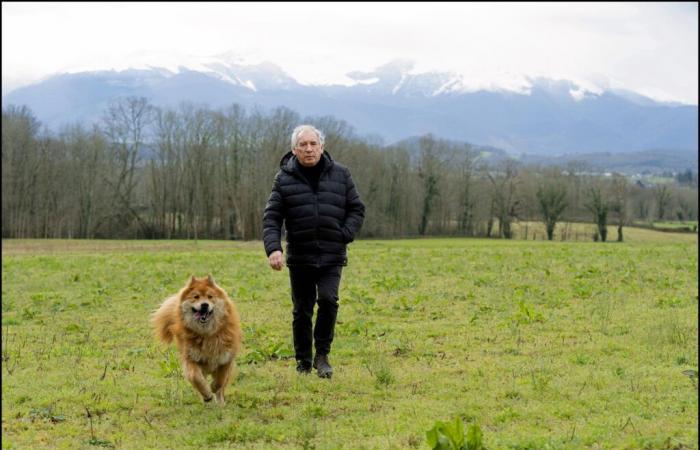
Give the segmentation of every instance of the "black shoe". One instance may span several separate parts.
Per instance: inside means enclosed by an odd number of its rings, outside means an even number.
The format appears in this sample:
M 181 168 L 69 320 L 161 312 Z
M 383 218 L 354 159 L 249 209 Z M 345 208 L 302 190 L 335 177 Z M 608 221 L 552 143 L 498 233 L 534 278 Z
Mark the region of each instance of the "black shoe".
M 310 362 L 305 360 L 298 360 L 297 362 L 296 371 L 300 374 L 308 374 L 310 373 L 312 368 Z
M 329 363 L 327 355 L 320 355 L 316 354 L 314 358 L 313 368 L 315 368 L 319 377 L 324 378 L 331 378 L 333 373 L 333 369 Z

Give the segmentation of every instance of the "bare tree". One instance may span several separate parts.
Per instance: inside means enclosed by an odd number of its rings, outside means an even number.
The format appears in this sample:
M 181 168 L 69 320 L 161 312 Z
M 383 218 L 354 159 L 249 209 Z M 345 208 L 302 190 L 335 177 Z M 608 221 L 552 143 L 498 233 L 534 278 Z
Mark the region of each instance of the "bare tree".
M 77 228 L 73 232 L 76 237 L 87 238 L 94 238 L 94 230 L 100 217 L 104 212 L 104 206 L 107 200 L 104 196 L 101 180 L 105 178 L 105 159 L 107 144 L 99 131 L 96 127 L 89 133 L 79 124 L 67 129 L 63 138 L 65 142 L 69 175 L 66 180 L 71 187 L 71 203 L 75 203 Z
M 638 217 L 643 220 L 649 220 L 650 216 L 650 209 L 648 200 L 644 196 L 640 196 L 637 200 L 636 205 L 636 213 Z
M 113 178 L 107 180 L 111 186 L 117 208 L 114 216 L 115 226 L 113 232 L 130 227 L 132 220 L 136 220 L 141 225 L 145 225 L 135 208 L 134 201 L 134 193 L 137 182 L 135 174 L 144 142 L 146 127 L 151 123 L 153 116 L 153 108 L 144 97 L 129 97 L 118 100 L 108 108 L 103 119 L 104 132 L 110 144 L 111 156 L 115 171 Z
M 594 223 L 596 224 L 597 230 L 596 238 L 603 242 L 605 242 L 607 238 L 607 218 L 609 207 L 607 199 L 605 199 L 600 186 L 596 185 L 588 188 L 587 195 L 588 197 L 584 206 L 593 214 Z
M 617 242 L 623 242 L 623 226 L 627 225 L 629 218 L 629 209 L 628 205 L 629 191 L 629 184 L 626 178 L 619 174 L 615 174 L 612 181 L 612 198 L 610 204 L 610 211 L 616 213 L 617 217 Z
M 38 154 L 38 136 L 41 124 L 26 106 L 18 107 L 11 105 L 2 111 L 2 236 L 19 238 L 31 237 L 29 219 L 31 212 L 30 202 L 33 191 L 33 187 L 37 180 L 39 167 Z
M 150 177 L 150 196 L 153 215 L 153 224 L 159 236 L 171 239 L 176 232 L 176 218 L 179 212 L 178 198 L 182 185 L 181 181 L 182 173 L 181 155 L 179 151 L 182 132 L 179 117 L 175 111 L 157 109 L 155 113 L 154 130 L 154 157 L 149 161 Z
M 246 122 L 246 115 L 244 109 L 238 105 L 231 105 L 220 118 L 217 122 L 217 132 L 221 137 L 219 138 L 222 178 L 220 185 L 221 189 L 221 210 L 220 214 L 224 229 L 224 235 L 228 238 L 234 239 L 239 238 L 242 234 L 240 219 L 242 212 L 241 188 L 244 156 L 243 154 L 246 147 L 246 136 L 245 132 Z
M 587 210 L 583 204 L 585 201 L 585 180 L 589 175 L 592 170 L 591 166 L 586 162 L 574 160 L 569 162 L 566 166 L 565 171 L 567 175 L 568 196 L 570 201 L 567 214 L 575 218 L 582 219 L 587 215 Z
M 670 204 L 671 200 L 671 194 L 669 189 L 667 185 L 662 184 L 660 185 L 656 185 L 653 190 L 656 203 L 656 214 L 657 220 L 663 220 L 666 214 Z
M 677 197 L 678 210 L 677 213 L 679 220 L 694 220 L 697 216 L 697 211 L 698 199 L 697 190 L 695 190 L 684 188 L 678 190 Z
M 438 184 L 441 164 L 438 155 L 438 144 L 435 138 L 431 135 L 425 135 L 420 140 L 420 151 L 421 153 L 419 170 L 418 174 L 423 181 L 423 195 L 419 229 L 418 231 L 420 235 L 425 235 L 428 228 L 428 224 L 434 208 L 435 199 L 440 195 Z
M 555 179 L 549 179 L 538 186 L 536 194 L 539 210 L 544 221 L 548 240 L 553 240 L 554 232 L 557 223 L 561 218 L 564 211 L 568 207 L 566 185 L 560 181 Z
M 402 175 L 406 173 L 405 166 L 403 168 L 401 162 L 398 158 L 388 163 L 388 175 L 389 182 L 388 197 L 385 208 L 385 213 L 391 223 L 391 228 L 394 233 L 401 233 L 402 229 L 401 210 L 405 207 L 402 202 L 402 180 L 406 179 Z
M 470 236 L 474 235 L 474 225 L 475 203 L 473 190 L 474 186 L 474 173 L 476 169 L 476 155 L 469 144 L 465 144 L 462 149 L 461 162 L 459 168 L 459 184 L 461 188 L 459 191 L 459 206 L 458 229 L 459 234 Z
M 494 171 L 488 171 L 487 174 L 492 186 L 492 191 L 493 207 L 495 214 L 499 221 L 498 235 L 503 238 L 512 239 L 512 231 L 511 224 L 518 214 L 520 201 L 517 194 L 519 182 L 518 175 L 518 166 L 516 160 L 508 159 L 503 162 L 498 170 Z

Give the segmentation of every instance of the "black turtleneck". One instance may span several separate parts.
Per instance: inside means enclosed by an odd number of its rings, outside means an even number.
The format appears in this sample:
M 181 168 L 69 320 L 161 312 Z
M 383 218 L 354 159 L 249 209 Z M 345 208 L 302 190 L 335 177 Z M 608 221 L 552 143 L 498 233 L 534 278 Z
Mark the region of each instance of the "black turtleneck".
M 302 174 L 309 182 L 313 190 L 316 191 L 318 190 L 318 185 L 320 176 L 325 166 L 325 158 L 322 156 L 318 163 L 314 166 L 310 167 L 303 166 L 302 164 L 297 161 L 300 170 Z

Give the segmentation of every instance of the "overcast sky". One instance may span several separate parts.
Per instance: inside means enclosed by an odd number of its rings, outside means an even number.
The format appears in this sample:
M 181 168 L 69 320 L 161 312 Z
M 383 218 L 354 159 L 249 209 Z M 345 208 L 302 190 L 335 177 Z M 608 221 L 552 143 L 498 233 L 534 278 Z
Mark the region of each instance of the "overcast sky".
M 2 92 L 58 72 L 101 69 L 122 69 L 137 64 L 168 65 L 231 52 L 247 63 L 273 61 L 298 81 L 307 84 L 350 83 L 347 73 L 354 70 L 369 71 L 394 59 L 415 60 L 414 73 L 434 70 L 459 72 L 472 87 L 522 89 L 529 76 L 571 80 L 594 92 L 604 88 L 625 88 L 659 100 L 698 104 L 698 3 L 292 3 L 239 3 L 2 3 Z

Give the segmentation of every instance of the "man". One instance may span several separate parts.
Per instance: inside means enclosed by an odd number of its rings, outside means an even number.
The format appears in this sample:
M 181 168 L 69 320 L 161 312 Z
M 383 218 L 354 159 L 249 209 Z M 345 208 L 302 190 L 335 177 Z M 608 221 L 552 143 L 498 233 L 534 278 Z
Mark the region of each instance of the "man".
M 353 241 L 363 222 L 365 207 L 360 198 L 348 169 L 335 161 L 324 149 L 324 135 L 312 125 L 301 125 L 294 130 L 291 137 L 291 150 L 282 158 L 263 217 L 263 239 L 270 266 L 275 270 L 281 270 L 285 261 L 281 244 L 281 229 L 284 221 L 287 242 L 286 263 L 289 269 L 293 308 L 293 337 L 298 373 L 310 373 L 313 366 L 321 378 L 331 378 L 333 371 L 328 359 L 333 339 L 338 307 L 338 292 L 342 269 L 347 263 L 346 245 Z M 313 309 L 318 302 L 316 323 L 312 330 Z M 312 343 L 317 353 L 312 357 Z

